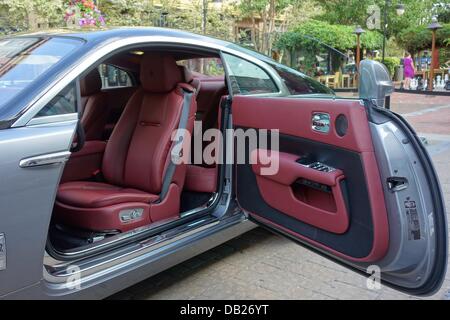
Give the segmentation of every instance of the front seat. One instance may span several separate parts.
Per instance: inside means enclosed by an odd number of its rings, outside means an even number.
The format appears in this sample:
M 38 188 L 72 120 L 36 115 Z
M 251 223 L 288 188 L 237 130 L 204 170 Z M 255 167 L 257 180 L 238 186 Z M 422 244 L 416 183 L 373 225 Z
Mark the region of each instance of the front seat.
M 140 76 L 141 86 L 130 99 L 107 144 L 102 164 L 102 171 L 105 183 L 83 181 L 71 182 L 61 184 L 56 197 L 54 217 L 56 223 L 92 231 L 126 231 L 158 221 L 175 218 L 179 215 L 180 199 L 186 172 L 186 165 L 172 163 L 174 146 L 171 137 L 174 131 L 178 128 L 192 132 L 196 108 L 196 103 L 192 87 L 182 82 L 182 75 L 173 57 L 153 53 L 144 55 L 142 59 Z M 185 140 L 182 151 L 187 154 L 186 149 L 190 148 L 189 138 Z
M 83 114 L 81 119 L 81 123 L 85 132 L 85 141 L 98 140 L 102 140 L 104 128 L 108 118 L 109 112 L 106 94 L 101 91 L 102 87 L 102 82 L 98 69 L 94 69 L 81 80 L 80 83 L 81 103 L 83 108 Z

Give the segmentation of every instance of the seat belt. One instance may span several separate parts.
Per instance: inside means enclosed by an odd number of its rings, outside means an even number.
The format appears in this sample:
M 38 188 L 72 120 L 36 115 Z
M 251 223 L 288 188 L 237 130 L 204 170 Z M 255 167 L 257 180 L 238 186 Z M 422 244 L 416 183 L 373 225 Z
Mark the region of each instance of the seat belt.
M 164 199 L 168 192 L 170 184 L 172 181 L 177 165 L 176 162 L 183 156 L 176 152 L 178 150 L 177 146 L 183 143 L 184 139 L 184 135 L 180 136 L 178 141 L 174 142 L 171 153 L 171 161 L 170 161 L 163 180 L 161 192 L 159 196 L 159 203 Z M 193 93 L 194 95 L 196 90 L 192 91 L 185 87 L 180 87 L 183 93 L 184 99 L 178 129 L 186 129 L 189 117 L 192 97 Z

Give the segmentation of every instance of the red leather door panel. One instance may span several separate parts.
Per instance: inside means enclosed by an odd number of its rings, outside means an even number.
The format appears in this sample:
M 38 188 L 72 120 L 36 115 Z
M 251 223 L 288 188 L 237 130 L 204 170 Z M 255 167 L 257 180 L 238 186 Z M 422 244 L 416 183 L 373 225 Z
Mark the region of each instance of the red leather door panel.
M 337 170 L 327 173 L 308 168 L 296 162 L 299 158 L 298 156 L 286 153 L 278 153 L 279 161 L 279 169 L 276 174 L 265 176 L 261 174 L 261 167 L 263 166 L 258 160 L 258 150 L 253 151 L 251 156 L 253 172 L 255 173 L 258 187 L 264 200 L 272 207 L 307 223 L 328 231 L 335 233 L 344 233 L 348 228 L 349 222 L 347 210 L 341 187 L 341 181 L 345 180 L 342 170 Z M 331 192 L 329 193 L 297 185 L 296 180 L 304 178 L 330 187 Z
M 260 165 L 255 157 L 256 150 L 250 150 L 252 161 L 247 165 L 237 165 L 237 197 L 241 207 L 254 217 L 294 236 L 349 260 L 369 262 L 378 260 L 386 254 L 389 241 L 388 220 L 380 177 L 365 108 L 356 100 L 339 100 L 316 98 L 275 98 L 240 96 L 234 96 L 232 107 L 234 127 L 246 129 L 278 129 L 280 133 L 279 171 L 271 176 L 260 175 Z M 320 172 L 300 165 L 295 161 L 305 155 L 337 169 L 330 173 Z M 312 115 L 317 112 L 329 114 L 331 127 L 327 134 L 312 130 Z M 295 183 L 300 178 L 304 178 L 329 188 L 329 192 L 321 192 Z M 340 116 L 345 116 L 348 121 L 348 128 L 345 135 L 341 136 L 336 132 L 335 121 Z

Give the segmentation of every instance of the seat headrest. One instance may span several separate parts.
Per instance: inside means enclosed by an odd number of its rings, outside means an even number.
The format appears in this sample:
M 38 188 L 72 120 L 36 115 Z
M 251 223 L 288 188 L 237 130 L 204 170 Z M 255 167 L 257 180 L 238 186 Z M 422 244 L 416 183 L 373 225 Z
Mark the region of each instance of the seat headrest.
M 182 82 L 182 77 L 181 72 L 173 57 L 158 53 L 147 53 L 141 58 L 140 79 L 142 86 L 145 91 L 156 93 L 163 93 L 172 91 L 178 83 Z
M 80 81 L 80 90 L 81 96 L 87 96 L 95 94 L 101 91 L 102 87 L 102 82 L 100 74 L 97 68 L 95 68 Z

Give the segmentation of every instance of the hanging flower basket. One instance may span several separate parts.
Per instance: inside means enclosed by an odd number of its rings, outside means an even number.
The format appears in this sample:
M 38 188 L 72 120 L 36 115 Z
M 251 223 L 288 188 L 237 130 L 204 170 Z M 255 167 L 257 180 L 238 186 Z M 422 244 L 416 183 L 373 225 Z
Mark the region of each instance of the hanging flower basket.
M 101 12 L 92 0 L 70 0 L 67 9 L 66 8 L 64 19 L 69 27 L 88 28 L 96 28 L 101 27 L 105 25 L 105 19 Z

